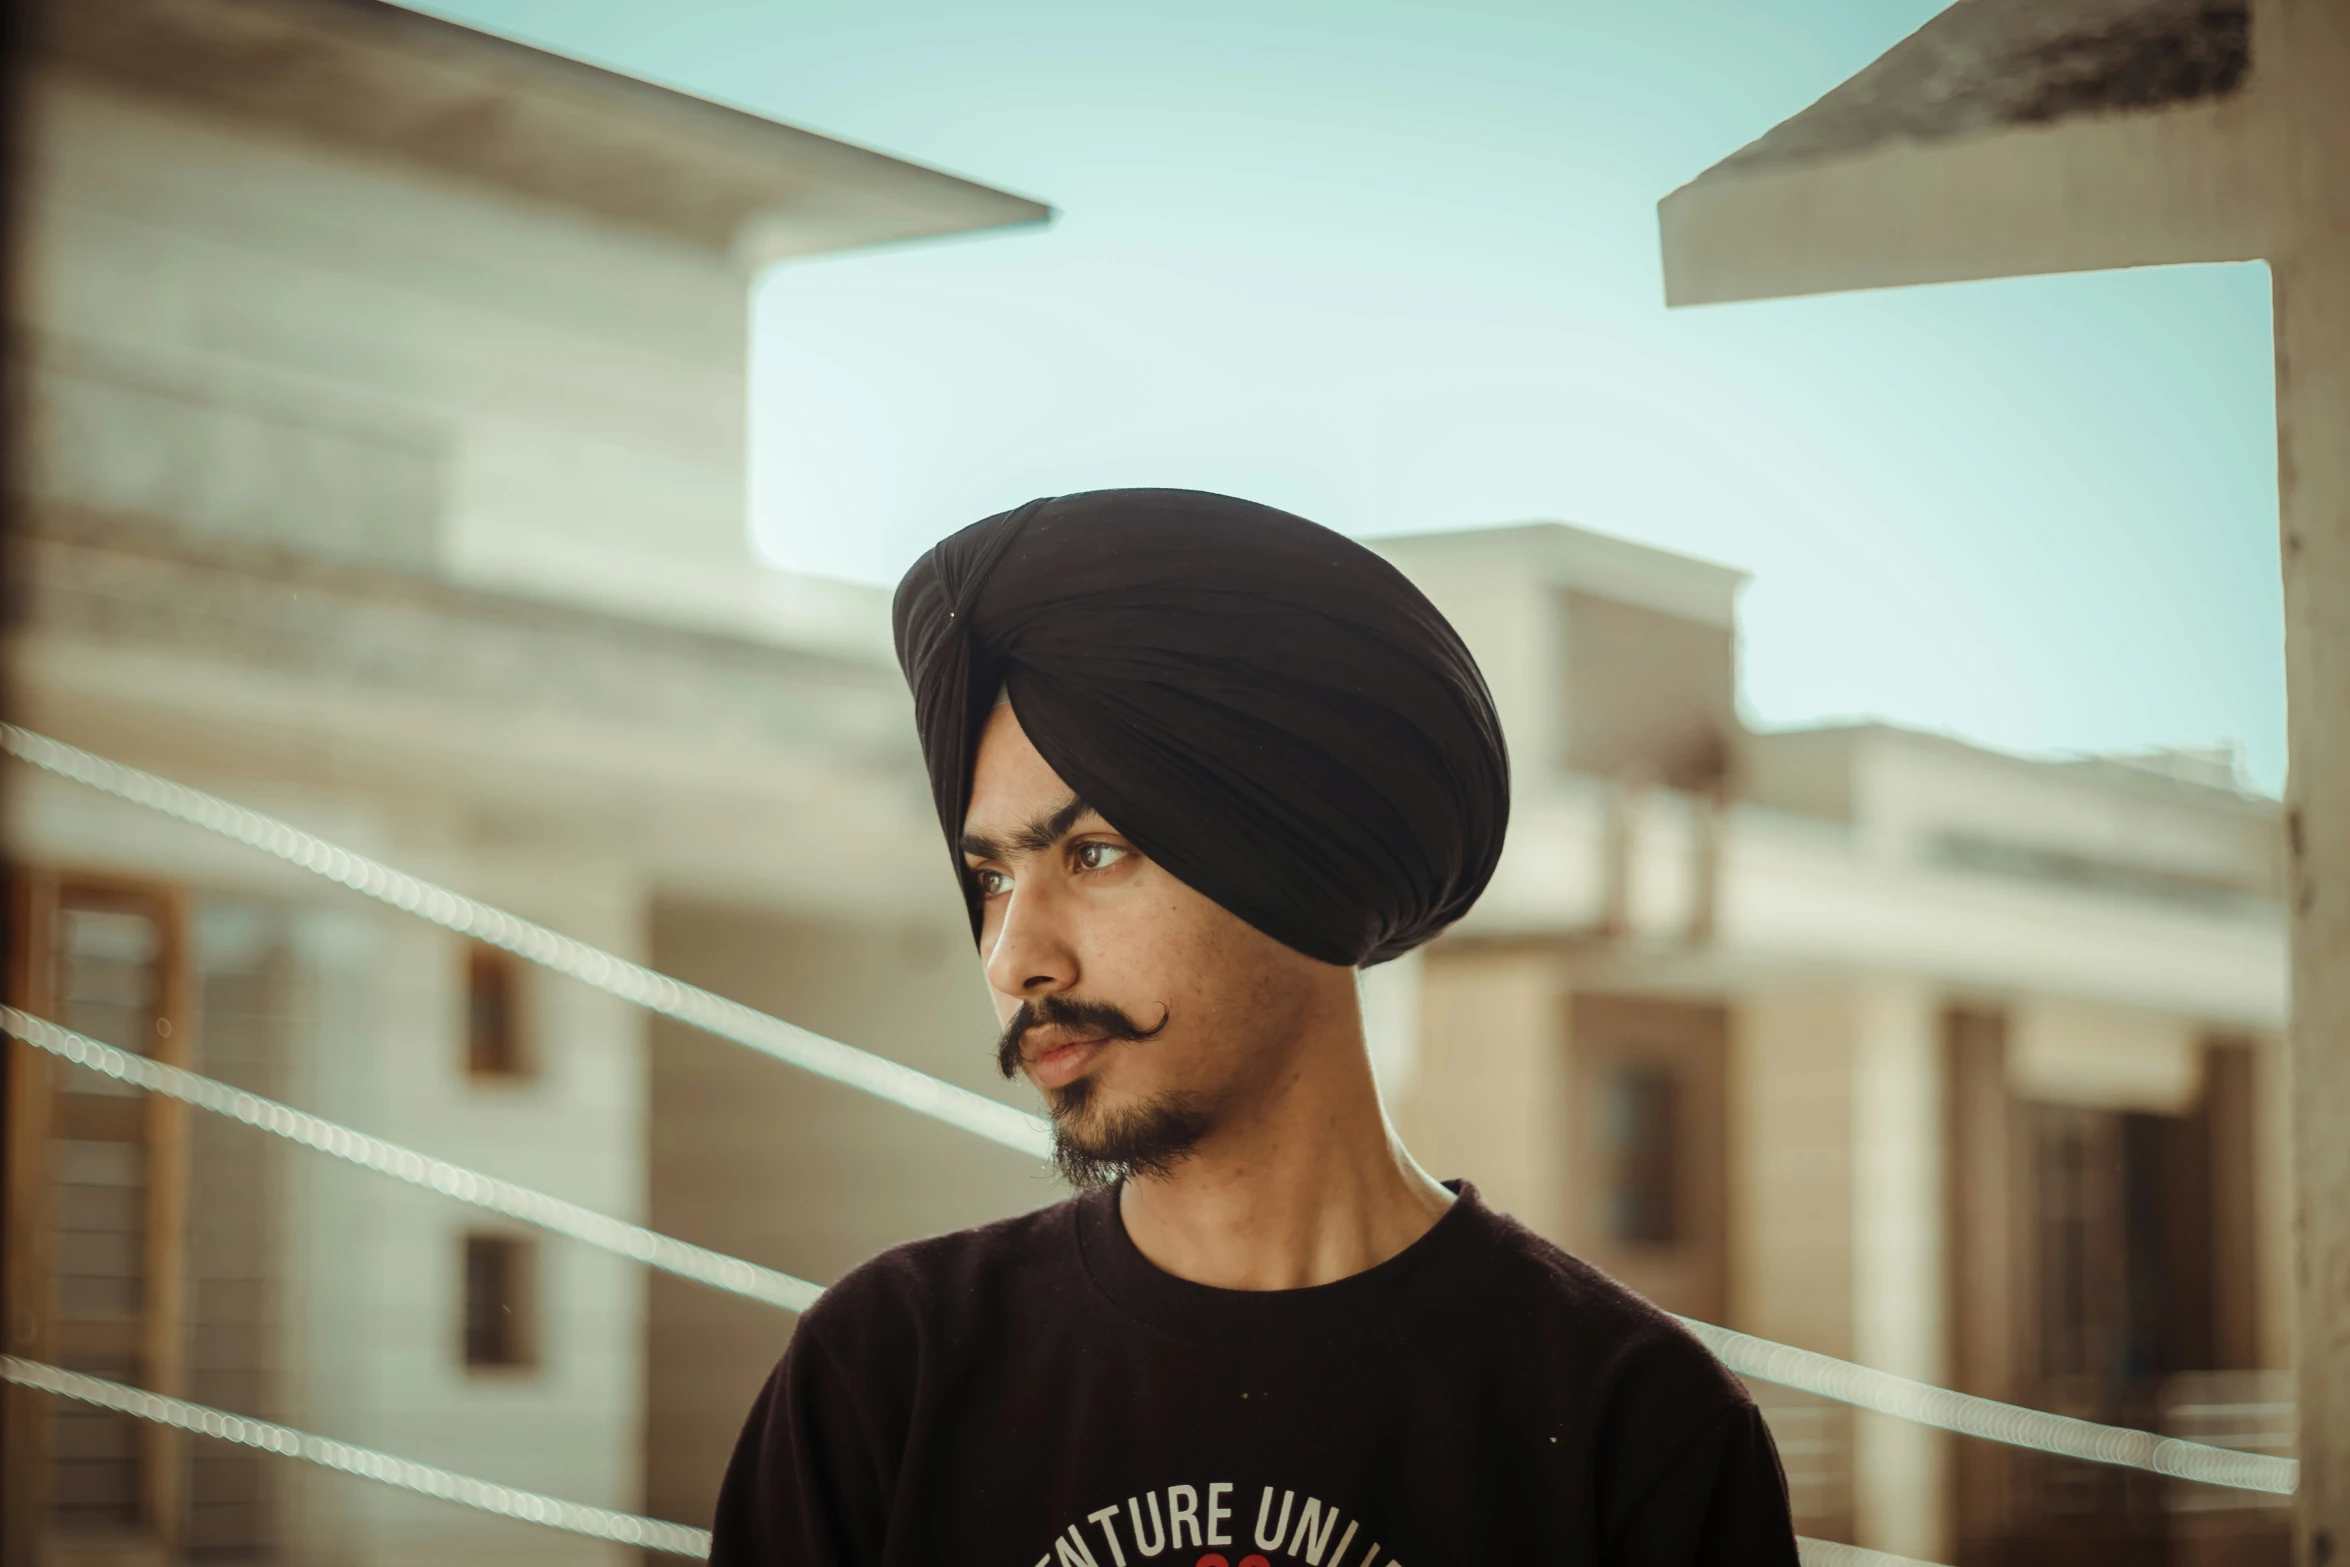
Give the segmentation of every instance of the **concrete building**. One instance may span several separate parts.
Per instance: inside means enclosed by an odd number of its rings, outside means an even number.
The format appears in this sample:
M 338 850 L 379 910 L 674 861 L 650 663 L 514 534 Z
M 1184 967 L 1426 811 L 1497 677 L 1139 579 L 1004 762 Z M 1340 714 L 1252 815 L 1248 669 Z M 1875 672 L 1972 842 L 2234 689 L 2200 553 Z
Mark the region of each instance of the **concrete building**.
M 2296 1206 L 2301 1243 L 2295 1384 L 2302 1448 L 2298 1559 L 2322 1564 L 2350 1548 L 2350 441 L 2350 190 L 2350 10 L 2335 0 L 1961 0 L 1846 83 L 1661 203 L 1666 296 L 1690 304 L 2149 264 L 2265 261 L 2273 284 L 2290 762 L 2287 814 L 2293 932 Z
M 1750 734 L 1736 717 L 1734 572 L 1557 524 L 1382 541 L 1471 640 L 1511 735 L 1516 796 L 1510 847 L 1491 892 L 1392 989 L 1419 992 L 1417 1044 L 1389 1050 L 1386 1084 L 1405 1139 L 1432 1169 L 1473 1174 L 1501 1205 L 1676 1311 L 1916 1378 L 2089 1418 L 2237 1443 L 2273 1430 L 2276 1371 L 2288 1364 L 2291 1290 L 2282 848 L 2276 804 L 2241 790 L 2224 756 L 2029 761 L 1879 724 Z M 1946 1562 L 1961 1536 L 2006 1560 L 2074 1546 L 2158 1552 L 2178 1539 L 2238 1561 L 2280 1548 L 2281 1511 L 2231 1508 L 2116 1471 L 1988 1449 L 1757 1386 L 1780 1436 L 1803 1532 Z
M 1034 202 L 369 0 L 78 0 L 41 8 L 27 83 L 20 432 L 29 477 L 11 566 L 10 715 L 23 724 L 286 815 L 625 953 L 665 958 L 711 903 L 750 898 L 822 919 L 827 953 L 751 960 L 809 1016 L 862 952 L 942 951 L 948 922 L 929 836 L 903 699 L 869 597 L 758 569 L 745 538 L 746 319 L 754 269 L 789 256 L 1042 221 Z M 515 1484 L 633 1511 L 645 1504 L 672 1332 L 634 1264 L 480 1223 L 480 1216 L 97 1081 L 10 1045 L 8 1349 Z M 31 775 L 11 778 L 6 835 L 21 894 L 11 995 L 63 1022 L 617 1214 L 665 1220 L 656 1074 L 644 1016 L 186 830 Z M 8 1562 L 617 1560 L 578 1540 L 11 1391 L 5 1533 Z M 895 1006 L 831 1022 L 853 1039 L 918 1017 L 906 1036 L 942 1051 L 956 1034 L 902 991 Z M 941 1223 L 988 1204 L 976 1175 L 934 1205 Z M 996 1206 L 1027 1199 L 1026 1171 L 998 1181 Z

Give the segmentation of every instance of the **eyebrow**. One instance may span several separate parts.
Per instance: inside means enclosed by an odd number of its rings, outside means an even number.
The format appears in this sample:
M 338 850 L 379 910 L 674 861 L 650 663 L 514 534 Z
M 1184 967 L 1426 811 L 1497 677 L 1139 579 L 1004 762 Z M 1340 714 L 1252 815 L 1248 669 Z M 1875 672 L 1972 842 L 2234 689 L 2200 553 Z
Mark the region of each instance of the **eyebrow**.
M 1037 817 L 1013 833 L 1007 842 L 981 834 L 964 832 L 958 844 L 964 854 L 984 859 L 1001 858 L 1010 852 L 1042 852 L 1050 849 L 1064 837 L 1078 821 L 1093 810 L 1079 797 L 1073 794 L 1064 804 L 1047 814 Z

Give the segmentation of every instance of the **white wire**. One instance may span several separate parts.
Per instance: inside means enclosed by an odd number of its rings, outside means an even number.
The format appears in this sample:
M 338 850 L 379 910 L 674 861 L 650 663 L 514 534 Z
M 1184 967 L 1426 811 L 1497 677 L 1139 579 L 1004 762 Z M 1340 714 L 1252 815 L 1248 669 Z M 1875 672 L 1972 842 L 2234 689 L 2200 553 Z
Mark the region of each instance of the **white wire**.
M 128 1052 L 14 1009 L 0 1005 L 0 1030 L 91 1071 L 158 1092 L 452 1198 L 542 1226 L 722 1290 L 800 1312 L 822 1292 L 816 1285 L 682 1242 L 383 1141 L 192 1072 Z M 707 1556 L 709 1537 L 701 1531 L 536 1495 L 12 1356 L 0 1358 L 0 1372 L 8 1380 L 233 1442 L 296 1457 L 529 1521 L 686 1555 Z M 1893 1567 L 1907 1560 L 1804 1538 L 1803 1567 Z M 555 1511 L 549 1516 L 523 1510 L 523 1503 Z
M 1731 1371 L 1857 1407 L 1984 1440 L 2225 1487 L 2291 1496 L 2297 1487 L 2299 1465 L 2296 1460 L 2245 1452 L 2052 1414 L 1954 1391 L 1686 1318 L 1679 1318 Z
M 1042 1154 L 1050 1134 L 1040 1119 L 756 1011 L 395 870 L 267 816 L 12 725 L 0 724 L 0 748 L 45 770 L 265 851 L 404 910 L 501 947 L 605 991 L 1008 1146 Z M 734 1293 L 803 1311 L 819 1287 L 382 1141 L 185 1071 L 148 1060 L 2 1007 L 0 1023 L 35 1044 L 87 1066 L 232 1116 L 352 1161 Z M 2289 1495 L 2297 1488 L 2298 1462 L 2072 1419 L 1938 1387 L 1686 1318 L 1684 1322 L 1731 1371 L 1825 1398 L 1983 1439 L 2225 1487 Z
M 1936 1567 L 1918 1559 L 1810 1537 L 1798 1537 L 1801 1567 Z
M 1 1004 L 0 1031 L 91 1071 L 206 1109 L 417 1187 L 622 1255 L 669 1273 L 796 1312 L 803 1311 L 821 1294 L 821 1287 L 776 1270 L 687 1243 L 595 1210 L 398 1145 L 204 1076 L 121 1049 Z
M 398 1180 L 567 1236 L 726 1292 L 798 1312 L 813 1304 L 822 1287 L 787 1274 L 687 1243 L 564 1200 L 406 1148 L 209 1078 L 120 1049 L 10 1007 L 0 1006 L 0 1031 L 90 1070 L 221 1114 Z M 2298 1462 L 2077 1420 L 1947 1390 L 1683 1317 L 1684 1324 L 1733 1372 L 1855 1406 L 1994 1441 L 2232 1488 L 2291 1494 L 2297 1482 Z
M 499 1515 L 599 1539 L 697 1559 L 707 1558 L 712 1540 L 708 1531 L 506 1486 L 385 1453 L 10 1355 L 0 1357 L 0 1379 L 231 1443 L 267 1451 Z
M 33 766 L 273 855 L 401 910 L 505 950 L 634 1004 L 1019 1151 L 1041 1157 L 1050 1153 L 1050 1130 L 1042 1119 L 899 1063 L 830 1039 L 335 845 L 279 819 L 13 725 L 0 724 L 0 748 Z
M 348 1473 L 510 1517 L 576 1533 L 679 1555 L 707 1559 L 712 1537 L 703 1530 L 527 1492 L 322 1437 L 13 1356 L 0 1356 L 0 1379 L 226 1441 L 308 1461 Z M 1911 1559 L 1802 1536 L 1798 1541 L 1802 1567 L 1931 1567 Z

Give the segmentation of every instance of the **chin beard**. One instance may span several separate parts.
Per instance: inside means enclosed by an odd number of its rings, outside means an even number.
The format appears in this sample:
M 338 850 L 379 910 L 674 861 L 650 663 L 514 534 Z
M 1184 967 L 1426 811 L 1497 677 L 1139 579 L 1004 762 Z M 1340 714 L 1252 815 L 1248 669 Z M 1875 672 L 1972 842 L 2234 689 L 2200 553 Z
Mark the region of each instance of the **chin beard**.
M 1213 1128 L 1213 1117 L 1197 1100 L 1179 1093 L 1166 1093 L 1132 1106 L 1088 1112 L 1095 1097 L 1095 1084 L 1082 1077 L 1048 1096 L 1053 1125 L 1053 1163 L 1062 1178 L 1079 1191 L 1096 1189 L 1131 1178 L 1166 1176 L 1190 1156 Z

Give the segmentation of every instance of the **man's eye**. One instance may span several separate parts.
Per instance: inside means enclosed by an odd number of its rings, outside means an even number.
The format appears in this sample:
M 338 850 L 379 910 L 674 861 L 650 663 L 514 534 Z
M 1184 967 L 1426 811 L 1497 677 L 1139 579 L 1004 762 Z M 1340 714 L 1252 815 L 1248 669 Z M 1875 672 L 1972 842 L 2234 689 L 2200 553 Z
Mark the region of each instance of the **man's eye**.
M 1127 851 L 1116 845 L 1095 840 L 1079 844 L 1074 851 L 1076 861 L 1083 870 L 1100 870 L 1122 859 Z
M 974 884 L 983 898 L 993 898 L 1011 891 L 1011 880 L 1004 872 L 991 869 L 983 869 L 972 872 Z

